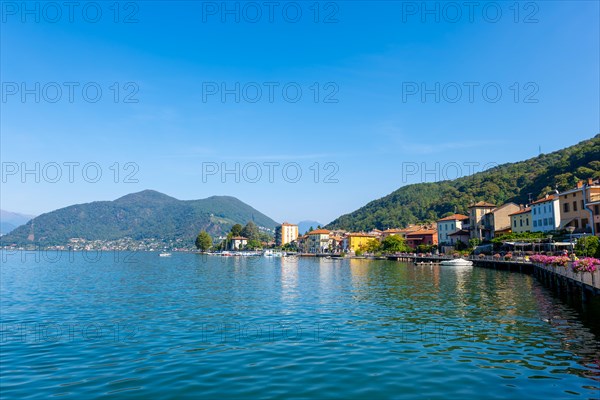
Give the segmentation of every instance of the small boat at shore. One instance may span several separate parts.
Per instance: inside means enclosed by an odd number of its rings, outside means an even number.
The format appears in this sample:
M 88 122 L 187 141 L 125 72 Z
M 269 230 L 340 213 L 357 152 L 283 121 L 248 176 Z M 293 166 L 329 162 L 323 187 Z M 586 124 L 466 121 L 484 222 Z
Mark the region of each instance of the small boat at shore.
M 284 257 L 285 255 L 283 252 L 275 251 L 268 249 L 263 252 L 263 255 L 267 257 Z
M 447 266 L 473 266 L 473 262 L 462 258 L 455 258 L 457 259 L 447 260 L 441 261 L 440 265 Z
M 167 252 L 162 252 L 158 255 L 161 257 L 170 257 L 171 255 L 171 253 Z

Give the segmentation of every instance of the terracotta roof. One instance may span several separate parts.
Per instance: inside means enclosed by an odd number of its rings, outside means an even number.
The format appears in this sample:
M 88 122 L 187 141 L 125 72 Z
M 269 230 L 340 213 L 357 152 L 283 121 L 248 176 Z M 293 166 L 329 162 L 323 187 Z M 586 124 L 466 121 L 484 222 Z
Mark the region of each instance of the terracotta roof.
M 438 220 L 437 222 L 446 221 L 460 220 L 464 220 L 469 219 L 469 217 L 461 214 L 454 214 L 449 216 Z
M 492 207 L 496 207 L 496 205 L 482 201 L 480 201 L 470 206 L 469 207 L 469 208 L 478 207 L 488 207 L 486 208 Z
M 411 235 L 424 235 L 433 234 L 437 234 L 437 231 L 435 230 L 419 230 L 417 231 L 411 232 L 407 235 L 413 236 Z
M 235 236 L 237 237 L 232 237 L 231 240 L 248 240 L 248 238 L 239 236 Z
M 307 235 L 325 234 L 329 234 L 330 232 L 329 230 L 323 229 L 318 229 L 307 233 Z
M 350 233 L 346 235 L 350 237 L 363 237 L 376 238 L 374 237 L 376 236 L 363 233 Z
M 514 213 L 507 215 L 510 216 L 522 214 L 529 213 L 531 212 L 531 208 L 525 208 L 525 209 L 518 211 Z
M 450 234 L 448 234 L 448 236 L 452 236 L 467 235 L 467 236 L 470 235 L 470 232 L 466 230 L 462 229 Z
M 530 204 L 532 205 L 547 202 L 555 200 L 555 196 L 553 195 L 548 196 L 550 197 L 540 199 L 535 201 Z
M 295 224 L 291 224 L 287 222 L 285 222 L 280 225 L 285 226 L 298 226 Z

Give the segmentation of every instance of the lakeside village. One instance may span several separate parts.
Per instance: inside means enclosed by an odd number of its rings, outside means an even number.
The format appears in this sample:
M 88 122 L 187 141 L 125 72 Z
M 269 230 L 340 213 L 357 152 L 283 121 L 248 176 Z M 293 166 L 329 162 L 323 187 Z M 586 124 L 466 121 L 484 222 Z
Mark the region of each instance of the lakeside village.
M 338 229 L 330 230 L 318 227 L 300 235 L 297 224 L 284 223 L 276 227 L 274 239 L 271 232 L 250 222 L 243 227 L 239 224 L 234 225 L 228 234 L 215 240 L 205 231 L 200 232 L 195 241 L 195 248 L 204 253 L 226 256 L 285 256 L 290 255 L 332 257 L 377 258 L 401 254 L 446 255 L 457 258 L 475 255 L 490 256 L 504 260 L 530 261 L 564 265 L 581 257 L 589 261 L 582 262 L 592 265 L 588 269 L 600 268 L 600 180 L 590 180 L 577 182 L 576 187 L 563 192 L 549 193 L 527 205 L 519 205 L 511 202 L 497 205 L 482 201 L 472 204 L 468 208 L 468 215 L 456 214 L 447 215 L 435 222 L 411 224 L 402 228 L 374 229 L 367 232 L 350 232 Z M 166 251 L 189 251 L 194 248 L 181 239 L 169 241 L 154 239 L 135 240 L 128 238 L 109 241 L 72 238 L 67 246 L 49 246 L 50 250 L 91 251 L 105 250 L 128 251 L 162 251 L 161 255 L 171 255 Z
M 549 194 L 526 205 L 519 205 L 511 202 L 497 205 L 482 201 L 470 205 L 468 215 L 456 214 L 447 215 L 434 223 L 412 224 L 404 228 L 374 229 L 368 232 L 350 232 L 343 230 L 314 229 L 300 236 L 297 225 L 284 223 L 276 228 L 275 246 L 282 251 L 277 253 L 267 250 L 266 255 L 298 254 L 307 256 L 366 257 L 379 257 L 392 254 L 420 253 L 428 255 L 443 254 L 459 257 L 474 255 L 486 255 L 505 260 L 515 259 L 552 264 L 565 265 L 569 262 L 585 258 L 580 262 L 582 270 L 591 272 L 600 266 L 600 187 L 600 181 L 579 181 L 571 190 Z M 245 250 L 258 250 L 260 243 L 247 237 L 238 229 L 235 229 L 214 248 L 207 234 L 201 232 L 195 244 L 202 251 L 215 250 L 222 255 L 237 255 Z

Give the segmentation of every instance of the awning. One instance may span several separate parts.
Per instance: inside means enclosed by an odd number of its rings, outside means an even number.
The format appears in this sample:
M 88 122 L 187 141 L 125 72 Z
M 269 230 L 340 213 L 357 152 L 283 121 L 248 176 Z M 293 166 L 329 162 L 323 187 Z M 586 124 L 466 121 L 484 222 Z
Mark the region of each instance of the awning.
M 574 218 L 569 219 L 564 221 L 561 221 L 561 223 L 558 229 L 560 230 L 563 229 L 569 224 L 576 219 Z

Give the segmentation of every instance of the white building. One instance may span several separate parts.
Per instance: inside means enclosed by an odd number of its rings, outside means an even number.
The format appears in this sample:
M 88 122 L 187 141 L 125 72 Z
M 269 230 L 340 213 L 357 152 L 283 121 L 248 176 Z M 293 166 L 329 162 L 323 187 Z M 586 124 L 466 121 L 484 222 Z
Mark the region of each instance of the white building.
M 546 197 L 531 203 L 531 215 L 532 221 L 531 230 L 534 232 L 546 232 L 558 230 L 561 223 L 559 197 L 552 195 L 546 195 Z
M 233 250 L 234 251 L 243 249 L 247 244 L 248 240 L 247 238 L 239 236 L 240 237 L 232 237 L 230 243 L 229 250 Z
M 330 235 L 330 231 L 325 229 L 318 229 L 307 233 L 308 243 L 308 253 L 320 253 L 327 252 L 331 243 Z
M 443 218 L 437 221 L 437 225 L 438 243 L 441 245 L 453 245 L 458 240 L 458 236 L 448 236 L 463 229 L 468 229 L 469 217 L 461 214 L 453 214 L 453 215 Z

